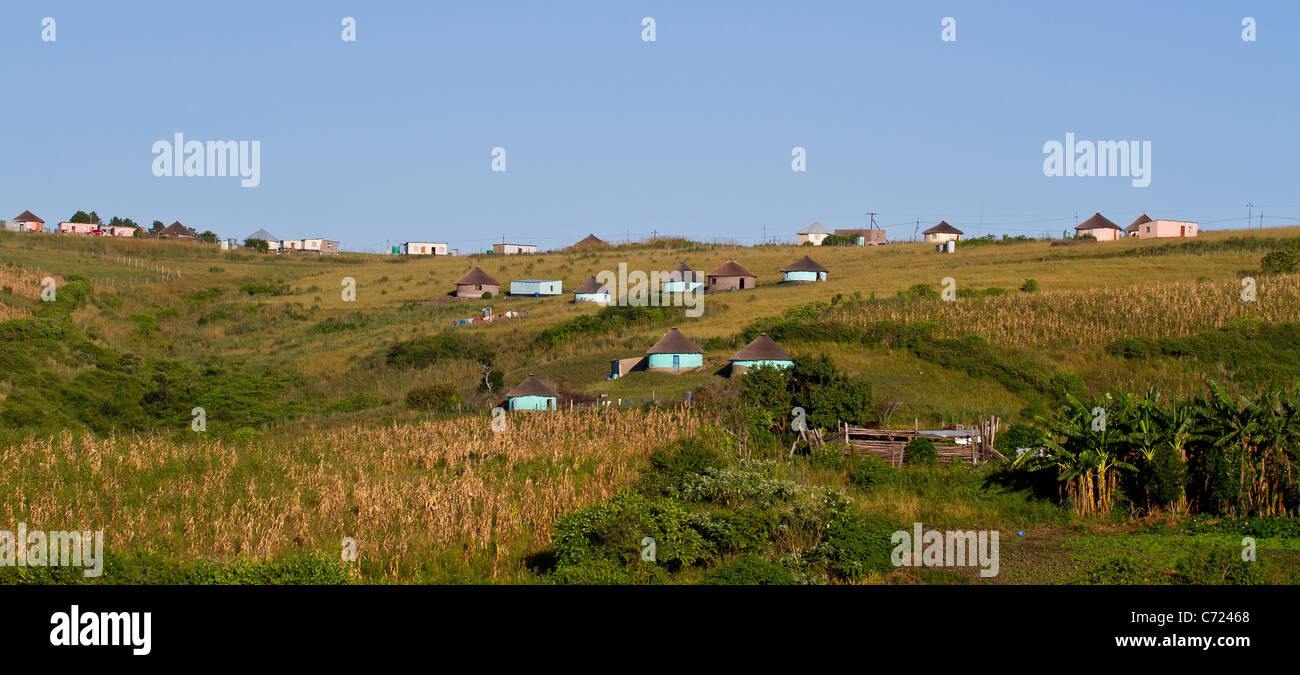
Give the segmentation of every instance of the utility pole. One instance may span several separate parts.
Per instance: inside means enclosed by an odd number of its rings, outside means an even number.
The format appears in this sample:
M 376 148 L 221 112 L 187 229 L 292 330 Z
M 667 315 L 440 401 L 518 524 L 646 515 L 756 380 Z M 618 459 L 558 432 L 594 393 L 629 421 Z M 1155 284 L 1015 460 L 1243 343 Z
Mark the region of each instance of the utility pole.
M 912 239 L 914 243 L 917 239 L 919 231 L 919 218 L 917 218 Z
M 877 229 L 876 224 L 874 220 L 874 216 L 879 214 L 875 212 L 868 212 L 865 214 L 869 216 L 869 225 L 870 229 Z
M 1251 212 L 1253 208 L 1253 202 L 1248 202 L 1247 206 L 1248 208 L 1248 212 L 1247 229 L 1250 229 L 1251 216 Z

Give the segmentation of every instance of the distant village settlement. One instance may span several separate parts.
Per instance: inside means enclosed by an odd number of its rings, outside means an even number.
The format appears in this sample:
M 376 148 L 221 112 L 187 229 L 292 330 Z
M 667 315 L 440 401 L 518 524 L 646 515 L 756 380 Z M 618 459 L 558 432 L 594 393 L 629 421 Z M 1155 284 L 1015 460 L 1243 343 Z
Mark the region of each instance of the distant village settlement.
M 51 232 L 64 235 L 130 237 L 217 244 L 224 251 L 242 246 L 237 239 L 219 239 L 212 231 L 197 232 L 177 221 L 164 227 L 158 220 L 148 230 L 127 219 L 114 218 L 105 225 L 95 213 L 76 212 L 72 219 L 47 230 L 45 221 L 27 209 L 11 220 L 0 221 L 0 230 L 28 233 Z M 640 370 L 679 374 L 704 368 L 703 349 L 674 326 L 643 355 L 612 360 L 608 379 L 615 379 Z M 1060 243 L 1110 242 L 1124 238 L 1197 237 L 1197 222 L 1152 218 L 1144 213 L 1123 229 L 1097 212 L 1075 227 L 1074 237 L 1064 237 Z M 658 290 L 664 295 L 698 292 L 738 292 L 756 288 L 758 276 L 734 259 L 728 259 L 704 275 L 682 262 L 666 275 Z M 794 358 L 780 345 L 763 333 L 733 355 L 719 373 L 735 377 L 757 366 L 790 368 Z M 320 237 L 282 239 L 260 228 L 243 239 L 243 248 L 273 254 L 295 254 L 338 255 L 341 242 Z M 831 230 L 816 222 L 796 232 L 797 246 L 876 246 L 889 244 L 883 228 Z M 553 385 L 530 375 L 507 394 L 506 407 L 510 410 L 555 410 L 558 393 Z M 448 295 L 457 299 L 490 299 L 501 294 L 502 283 L 476 265 L 455 282 Z M 784 284 L 824 283 L 831 271 L 806 255 L 779 269 Z M 563 280 L 531 278 L 510 281 L 508 295 L 538 298 L 563 296 Z M 964 232 L 943 220 L 921 232 L 924 242 L 934 244 L 938 253 L 953 253 Z M 460 249 L 450 248 L 447 242 L 407 241 L 390 248 L 387 254 L 409 256 L 457 256 Z M 618 301 L 594 275 L 573 290 L 573 302 L 605 306 Z M 453 326 L 467 326 L 527 316 L 527 311 L 493 312 L 492 307 L 483 307 L 481 315 L 453 321 Z M 501 242 L 481 254 L 505 256 L 538 254 L 537 245 Z M 572 249 L 612 248 L 611 244 L 592 234 L 574 244 Z

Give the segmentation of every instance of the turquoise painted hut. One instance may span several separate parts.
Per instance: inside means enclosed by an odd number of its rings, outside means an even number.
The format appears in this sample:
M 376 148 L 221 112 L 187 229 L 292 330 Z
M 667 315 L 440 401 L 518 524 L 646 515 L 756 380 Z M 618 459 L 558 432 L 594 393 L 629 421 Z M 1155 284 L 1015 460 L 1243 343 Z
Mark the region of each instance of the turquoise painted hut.
M 813 282 L 826 281 L 828 270 L 805 254 L 803 258 L 781 269 L 784 282 Z
M 591 302 L 603 305 L 610 303 L 610 292 L 599 282 L 595 276 L 592 276 L 574 291 L 574 303 Z
M 793 366 L 793 360 L 790 353 L 773 340 L 763 333 L 733 355 L 730 359 L 733 374 L 743 372 L 749 368 L 761 366 L 772 366 L 782 368 L 789 368 Z
M 537 297 L 558 295 L 562 293 L 562 281 L 545 279 L 526 279 L 512 281 L 510 285 L 510 294 L 517 296 L 530 296 Z
M 681 333 L 678 328 L 674 327 L 647 351 L 647 369 L 651 370 L 666 371 L 677 373 L 685 369 L 697 368 L 703 366 L 703 350 L 696 344 Z
M 661 284 L 661 293 L 686 293 L 704 287 L 704 275 L 688 267 L 685 262 L 681 262 L 676 268 L 668 273 L 668 279 Z
M 551 385 L 537 378 L 532 373 L 525 380 L 507 393 L 507 410 L 553 410 L 557 409 L 558 392 Z

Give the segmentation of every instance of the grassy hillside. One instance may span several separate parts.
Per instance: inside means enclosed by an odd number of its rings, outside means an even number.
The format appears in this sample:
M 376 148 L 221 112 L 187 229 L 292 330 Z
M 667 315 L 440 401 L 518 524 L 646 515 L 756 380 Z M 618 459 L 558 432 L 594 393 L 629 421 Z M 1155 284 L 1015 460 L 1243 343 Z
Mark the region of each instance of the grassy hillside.
M 936 255 L 925 243 L 862 248 L 733 247 L 688 245 L 675 249 L 639 247 L 521 257 L 404 258 L 356 254 L 327 257 L 225 253 L 197 244 L 0 233 L 0 260 L 40 274 L 85 277 L 95 286 L 94 300 L 72 318 L 96 342 L 141 357 L 229 361 L 246 370 L 291 372 L 303 378 L 302 393 L 322 400 L 372 392 L 391 400 L 413 387 L 442 380 L 472 390 L 455 366 L 437 373 L 374 371 L 368 360 L 388 343 L 434 332 L 450 331 L 495 348 L 508 386 L 534 371 L 574 390 L 640 399 L 678 397 L 703 377 L 667 378 L 639 374 L 624 382 L 606 382 L 610 359 L 638 356 L 672 324 L 701 344 L 713 337 L 705 363 L 719 366 L 741 345 L 736 334 L 747 324 L 795 305 L 841 298 L 834 315 L 850 326 L 887 319 L 936 322 L 946 336 L 974 332 L 1003 347 L 1030 347 L 1098 387 L 1122 385 L 1125 379 L 1183 387 L 1216 364 L 1148 368 L 1136 374 L 1105 354 L 1104 347 L 1115 338 L 1192 334 L 1212 330 L 1247 314 L 1277 322 L 1296 322 L 1300 313 L 1295 278 L 1261 278 L 1257 303 L 1241 303 L 1239 275 L 1258 268 L 1261 255 L 1300 239 L 1300 229 L 1205 233 L 1196 243 L 1142 240 L 1055 248 L 1046 242 L 985 243 L 963 247 L 955 255 Z M 557 277 L 571 290 L 591 275 L 626 262 L 632 270 L 669 270 L 681 260 L 705 272 L 732 256 L 759 275 L 756 291 L 707 295 L 703 316 L 655 321 L 545 349 L 531 347 L 540 331 L 598 309 L 561 298 L 494 298 L 490 303 L 449 298 L 455 279 L 476 264 L 504 282 L 523 277 Z M 932 422 L 942 422 L 941 407 L 973 408 L 960 374 L 935 373 L 952 387 L 908 386 L 908 409 Z M 1006 289 L 1006 295 L 961 297 L 953 304 L 922 297 L 878 303 L 920 283 L 938 288 L 944 278 L 953 278 L 958 290 Z M 826 284 L 781 285 L 778 269 L 809 251 L 832 272 Z M 475 316 L 485 303 L 498 311 L 528 312 L 524 318 L 452 329 L 453 320 Z M 883 358 L 860 354 L 845 357 L 900 374 L 907 356 Z M 340 294 L 345 277 L 356 281 L 356 302 L 344 302 Z M 2 303 L 12 315 L 32 306 L 10 298 Z M 1018 291 L 1028 278 L 1038 283 L 1038 293 Z M 161 283 L 148 283 L 159 274 L 180 275 Z M 814 347 L 792 344 L 796 354 Z
M 788 464 L 770 448 L 729 476 L 792 495 L 772 503 L 741 495 L 725 507 L 645 487 L 662 468 L 648 461 L 653 453 L 724 422 L 674 407 L 689 391 L 713 398 L 726 388 L 715 372 L 760 329 L 772 334 L 799 359 L 827 354 L 851 381 L 868 383 L 875 405 L 889 401 L 895 428 L 971 422 L 994 413 L 1008 422 L 1029 421 L 1069 395 L 1159 388 L 1171 395 L 1196 394 L 1210 375 L 1232 392 L 1293 386 L 1300 376 L 1300 275 L 1260 273 L 1263 255 L 1300 246 L 1300 228 L 1204 233 L 1195 241 L 1129 241 L 1056 247 L 1045 241 L 978 241 L 941 256 L 925 243 L 861 248 L 734 247 L 677 241 L 517 257 L 277 256 L 184 243 L 0 232 L 0 437 L 7 461 L 0 515 L 11 522 L 113 524 L 110 547 L 121 570 L 139 570 L 143 556 L 160 555 L 172 566 L 203 560 L 280 560 L 303 554 L 330 557 L 342 535 L 365 541 L 365 580 L 646 580 L 611 575 L 604 553 L 566 567 L 564 529 L 551 533 L 557 519 L 582 507 L 676 509 L 695 527 L 756 509 L 774 523 L 819 522 L 850 537 L 861 523 L 820 501 L 826 489 L 842 495 L 879 528 L 913 520 L 1005 528 L 1014 581 L 1160 580 L 1165 572 L 1143 562 L 1096 555 L 1117 523 L 1074 515 L 1034 491 L 982 470 L 951 475 L 908 470 L 875 485 L 855 481 L 855 464 L 804 457 Z M 703 316 L 689 319 L 678 308 L 649 312 L 591 333 L 574 321 L 603 311 L 570 298 L 453 299 L 453 282 L 476 264 L 498 279 L 560 278 L 568 292 L 602 270 L 670 270 L 682 261 L 705 273 L 732 257 L 759 276 L 756 290 L 706 295 Z M 530 372 L 556 383 L 568 399 L 628 399 L 637 408 L 658 400 L 659 410 L 565 412 L 546 420 L 513 416 L 509 440 L 491 434 L 487 411 Z M 686 374 L 638 373 L 607 381 L 610 360 L 638 356 L 673 325 L 705 348 L 705 369 Z M 842 569 L 831 558 L 804 559 L 829 544 L 814 539 L 767 542 L 764 561 L 794 555 L 797 580 L 961 581 L 915 573 Z M 746 559 L 755 551 L 705 536 L 699 557 L 670 578 L 693 582 Z M 1182 519 L 1163 531 L 1140 519 L 1118 521 L 1122 531 L 1152 540 L 1152 561 L 1183 540 Z M 826 283 L 783 285 L 778 269 L 807 253 L 831 271 Z M 1043 540 L 1069 543 L 1072 573 L 1030 570 L 1043 561 Z M 455 325 L 487 305 L 522 316 L 489 324 Z M 1264 544 L 1285 562 L 1297 541 L 1286 534 Z M 434 392 L 439 411 L 408 406 L 411 391 Z M 40 301 L 43 277 L 58 285 L 58 302 Z M 1242 277 L 1257 280 L 1257 301 L 1242 301 Z M 948 277 L 957 285 L 955 303 L 938 297 Z M 204 408 L 206 432 L 191 430 L 195 407 Z M 1015 532 L 1028 526 L 1043 538 L 1021 544 Z M 340 291 L 354 282 L 357 299 L 346 302 Z

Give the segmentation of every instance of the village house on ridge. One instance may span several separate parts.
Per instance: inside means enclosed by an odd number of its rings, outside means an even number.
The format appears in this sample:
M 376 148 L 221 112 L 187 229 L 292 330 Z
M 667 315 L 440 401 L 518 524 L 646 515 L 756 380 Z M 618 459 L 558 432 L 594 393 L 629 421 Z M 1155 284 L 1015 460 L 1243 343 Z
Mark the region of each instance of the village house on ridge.
M 481 298 L 486 293 L 490 293 L 492 297 L 499 295 L 500 285 L 498 281 L 487 274 L 480 267 L 476 266 L 455 282 L 456 289 L 454 293 L 455 297 L 466 298 Z
M 707 285 L 707 291 L 730 291 L 750 289 L 756 287 L 756 276 L 747 269 L 739 264 L 732 258 L 706 275 Z
M 826 237 L 830 236 L 832 232 L 818 222 L 815 222 L 810 225 L 802 229 L 797 232 L 797 245 L 807 244 L 815 246 L 820 246 Z
M 960 230 L 949 224 L 942 219 L 938 224 L 923 231 L 924 241 L 928 243 L 944 243 L 950 241 L 959 241 L 964 233 Z

